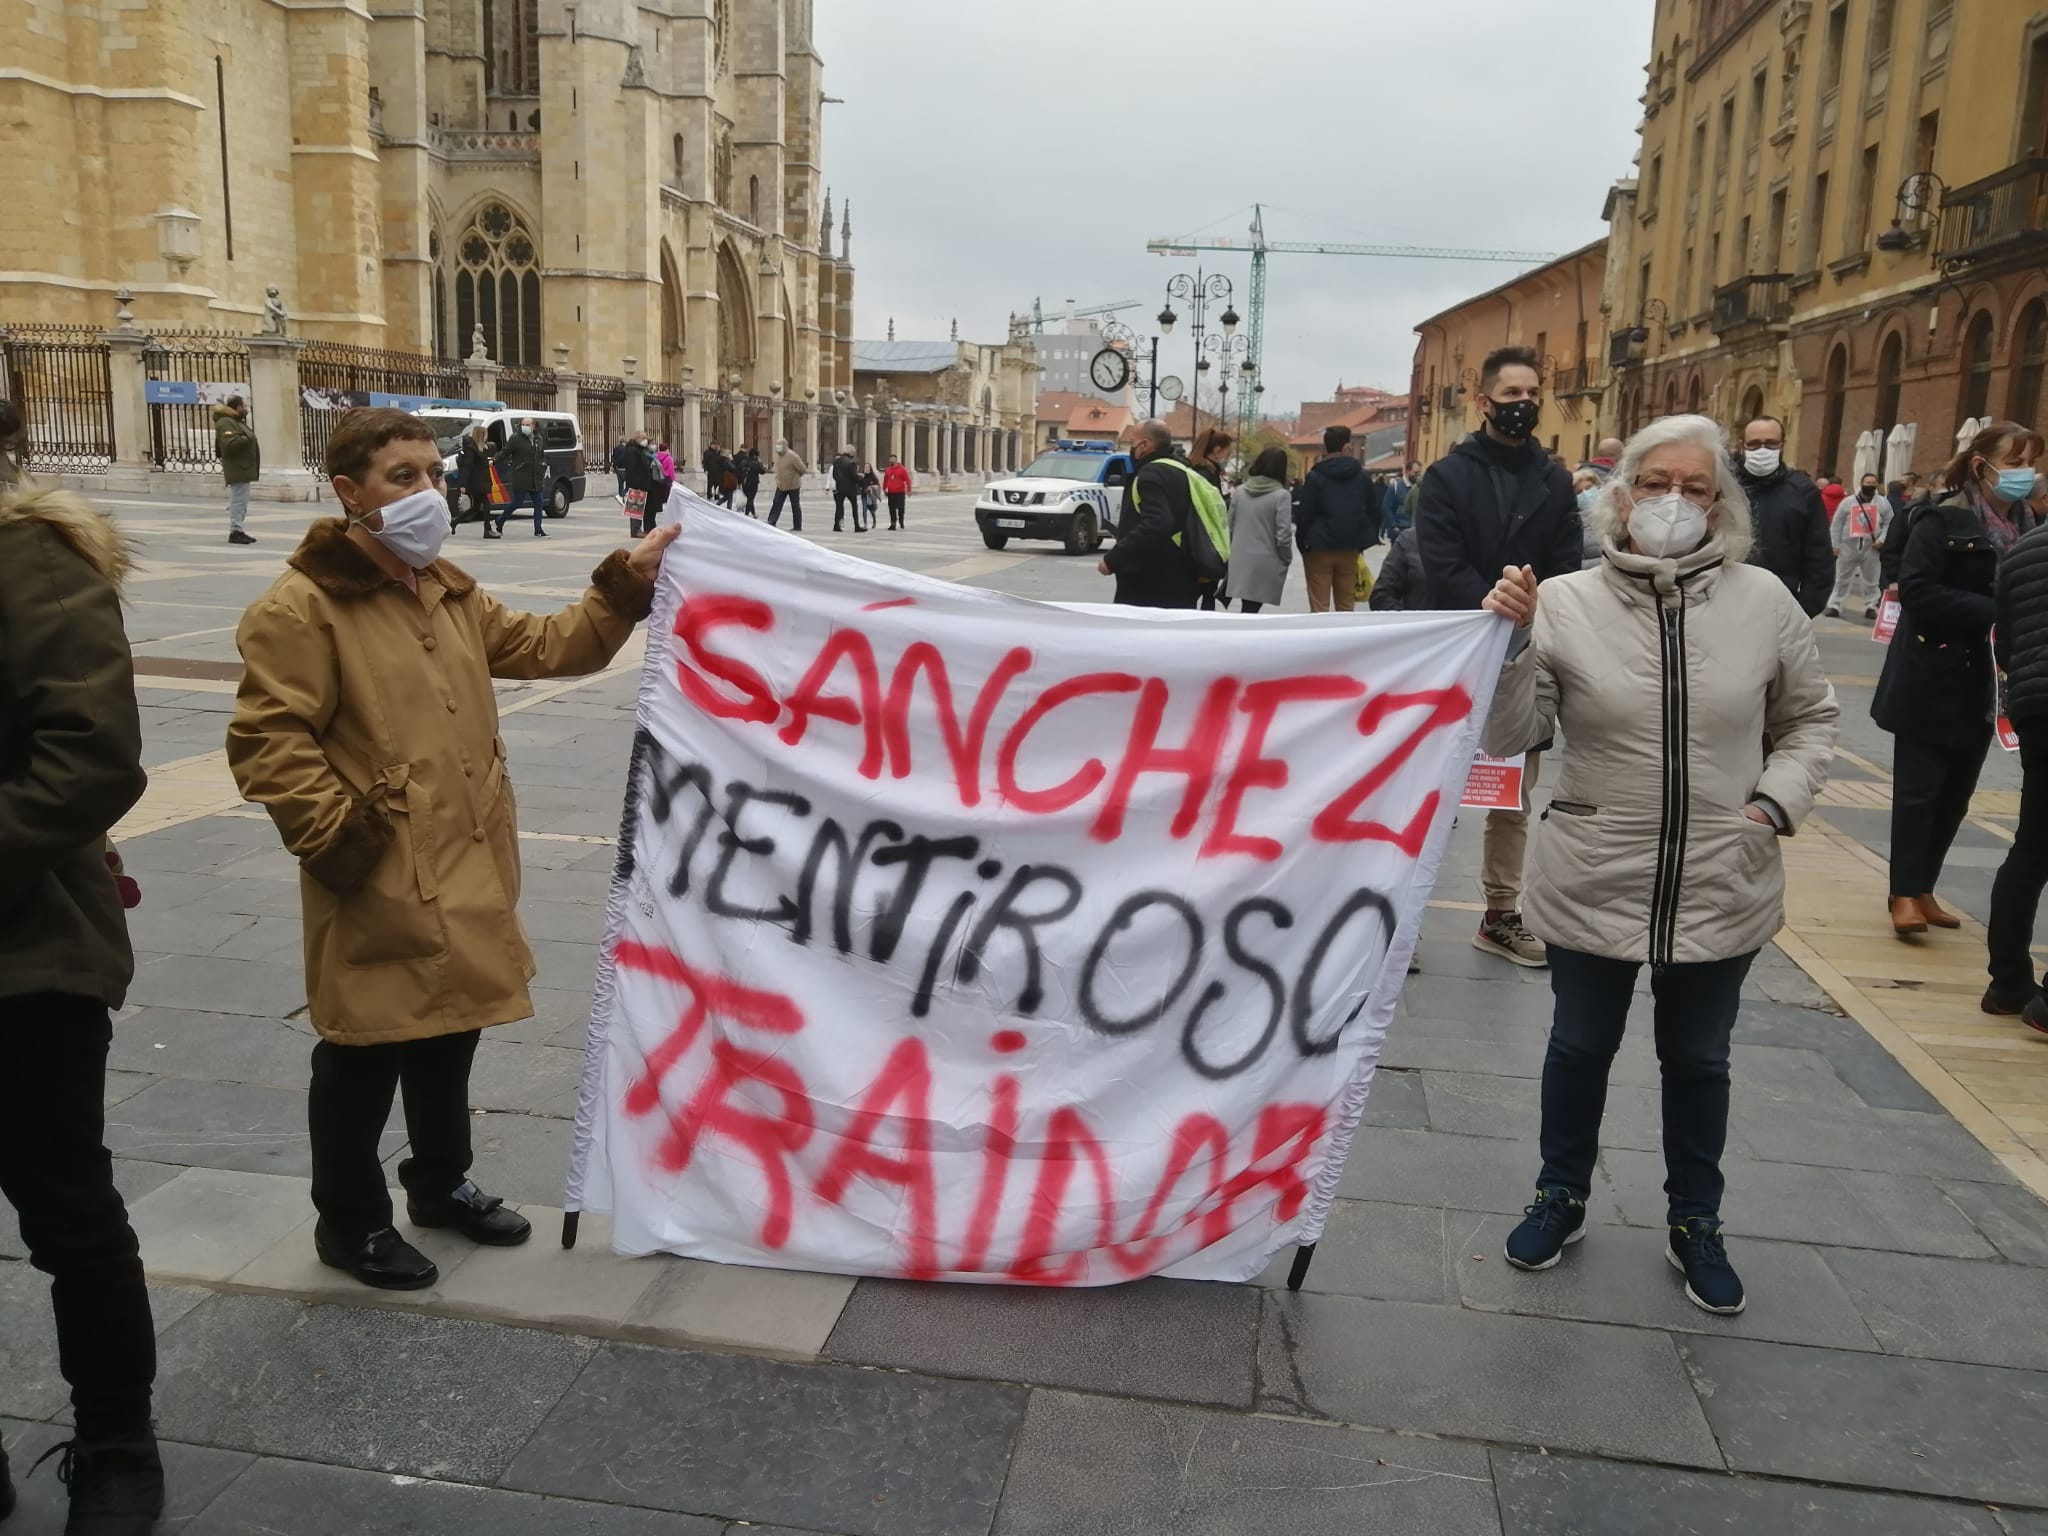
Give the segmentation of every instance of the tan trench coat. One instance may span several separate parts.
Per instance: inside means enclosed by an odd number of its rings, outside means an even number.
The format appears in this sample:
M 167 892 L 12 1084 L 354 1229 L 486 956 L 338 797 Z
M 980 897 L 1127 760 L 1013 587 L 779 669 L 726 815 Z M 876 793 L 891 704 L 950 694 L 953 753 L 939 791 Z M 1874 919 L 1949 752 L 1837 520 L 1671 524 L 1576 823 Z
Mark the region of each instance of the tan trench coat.
M 652 590 L 616 552 L 597 568 L 581 602 L 553 616 L 508 610 L 446 560 L 421 571 L 417 596 L 390 580 L 347 537 L 343 520 L 316 522 L 276 583 L 246 611 L 236 639 L 246 667 L 227 741 L 228 762 L 246 799 L 265 805 L 301 868 L 306 982 L 312 1020 L 323 1037 L 342 1044 L 377 1044 L 454 1033 L 529 1017 L 534 962 L 516 914 L 520 885 L 517 820 L 491 679 L 578 676 L 605 666 L 651 606 Z

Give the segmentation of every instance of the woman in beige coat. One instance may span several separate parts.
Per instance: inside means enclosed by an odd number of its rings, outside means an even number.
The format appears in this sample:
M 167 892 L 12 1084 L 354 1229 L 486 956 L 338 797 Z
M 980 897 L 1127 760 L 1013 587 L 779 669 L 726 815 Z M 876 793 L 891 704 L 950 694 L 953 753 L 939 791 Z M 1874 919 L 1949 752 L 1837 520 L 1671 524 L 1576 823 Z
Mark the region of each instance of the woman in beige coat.
M 1537 585 L 1529 569 L 1507 569 L 1485 606 L 1525 627 L 1527 643 L 1505 667 L 1485 733 L 1485 751 L 1506 756 L 1559 733 L 1565 758 L 1532 859 L 1525 909 L 1528 926 L 1548 943 L 1556 1008 L 1542 1082 L 1541 1168 L 1536 1199 L 1506 1243 L 1507 1261 L 1522 1269 L 1548 1269 L 1582 1235 L 1610 1067 L 1622 1036 L 1640 966 L 1649 963 L 1661 1078 L 1671 1258 L 1696 1306 L 1725 1315 L 1743 1310 L 1744 1292 L 1721 1241 L 1722 1156 L 1728 1115 L 1730 1038 L 1744 977 L 1756 954 L 1782 925 L 1784 880 L 1778 841 L 1795 830 L 1824 784 L 1836 743 L 1838 708 L 1803 611 L 1774 575 L 1746 563 L 1751 517 L 1716 425 L 1699 415 L 1657 421 L 1634 437 L 1586 515 L 1601 537 L 1601 564 Z
M 510 1246 L 528 1237 L 528 1223 L 469 1181 L 468 1073 L 482 1027 L 528 1018 L 534 961 L 516 915 L 520 881 L 516 811 L 491 679 L 579 676 L 608 664 L 651 605 L 654 576 L 674 525 L 604 559 L 579 603 L 554 616 L 508 610 L 438 554 L 449 529 L 439 453 L 430 427 L 400 410 L 350 411 L 335 427 L 325 464 L 347 517 L 314 523 L 275 584 L 247 610 L 236 637 L 245 668 L 227 741 L 228 762 L 245 797 L 266 806 L 301 870 L 307 990 L 317 1043 L 308 1105 L 318 1256 L 373 1287 L 413 1290 L 435 1282 L 436 1267 L 396 1233 L 377 1145 L 401 1082 L 412 1155 L 398 1169 L 414 1225 L 453 1228 L 480 1243 Z

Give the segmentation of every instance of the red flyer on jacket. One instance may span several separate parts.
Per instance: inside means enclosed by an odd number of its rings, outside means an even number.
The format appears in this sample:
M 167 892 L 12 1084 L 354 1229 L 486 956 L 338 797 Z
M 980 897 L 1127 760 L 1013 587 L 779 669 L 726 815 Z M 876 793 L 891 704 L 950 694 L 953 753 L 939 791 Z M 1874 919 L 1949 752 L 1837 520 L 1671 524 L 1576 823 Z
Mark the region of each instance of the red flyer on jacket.
M 1901 612 L 1901 603 L 1896 597 L 1887 595 L 1883 600 L 1870 638 L 1877 643 L 1889 644 L 1895 633 Z

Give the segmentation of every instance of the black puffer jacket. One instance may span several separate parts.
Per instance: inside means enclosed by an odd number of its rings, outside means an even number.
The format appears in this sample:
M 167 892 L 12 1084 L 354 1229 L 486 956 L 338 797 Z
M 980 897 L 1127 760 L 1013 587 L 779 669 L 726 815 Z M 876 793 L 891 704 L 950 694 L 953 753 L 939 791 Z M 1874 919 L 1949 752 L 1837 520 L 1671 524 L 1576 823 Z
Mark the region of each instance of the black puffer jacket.
M 1295 499 L 1294 514 L 1297 546 L 1304 552 L 1322 550 L 1365 550 L 1380 543 L 1380 494 L 1365 473 L 1360 460 L 1348 454 L 1334 454 L 1312 465 Z
M 1403 611 L 1430 608 L 1427 589 L 1416 554 L 1416 543 L 1412 530 L 1396 531 L 1389 545 L 1387 555 L 1374 583 L 1369 601 L 1371 611 Z
M 1186 547 L 1185 532 L 1195 513 L 1187 473 L 1155 457 L 1144 461 L 1124 490 L 1116 540 L 1102 558 L 1116 579 L 1115 603 L 1136 606 L 1187 609 L 1196 608 L 1201 586 L 1195 563 Z
M 2013 721 L 2030 720 L 2048 725 L 2048 526 L 2019 539 L 2000 563 L 1995 589 L 1995 656 L 2007 679 L 2007 714 Z
M 1769 476 L 1753 477 L 1738 458 L 1734 470 L 1751 504 L 1754 534 L 1749 563 L 1771 570 L 1791 591 L 1809 617 L 1821 612 L 1833 590 L 1834 570 L 1829 519 L 1817 485 L 1803 472 L 1783 466 Z
M 1581 523 L 1569 475 L 1533 440 L 1517 445 L 1497 443 L 1482 431 L 1470 434 L 1423 474 L 1420 484 L 1412 535 L 1433 606 L 1456 610 L 1478 609 L 1507 565 L 1530 565 L 1539 581 L 1582 569 Z
M 1916 516 L 1901 557 L 1899 588 L 1901 615 L 1872 700 L 1871 717 L 1884 730 L 1957 748 L 1991 731 L 1994 680 L 1989 635 L 1995 616 L 1994 590 L 2000 561 L 1979 513 L 1969 499 L 1958 495 Z

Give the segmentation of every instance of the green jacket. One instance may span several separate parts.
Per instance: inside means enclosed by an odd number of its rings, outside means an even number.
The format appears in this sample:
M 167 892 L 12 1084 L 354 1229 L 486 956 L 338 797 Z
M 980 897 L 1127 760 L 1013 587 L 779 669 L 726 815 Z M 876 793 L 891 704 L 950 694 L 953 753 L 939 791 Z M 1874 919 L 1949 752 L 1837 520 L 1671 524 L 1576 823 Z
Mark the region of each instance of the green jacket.
M 225 405 L 216 405 L 212 411 L 215 429 L 215 451 L 221 463 L 225 481 L 229 485 L 253 482 L 260 477 L 260 448 L 258 438 L 245 419 Z
M 545 461 L 540 443 L 533 437 L 516 431 L 509 434 L 504 444 L 494 457 L 508 492 L 515 494 L 541 489 L 545 482 Z
M 18 491 L 0 494 L 0 998 L 55 991 L 120 1006 L 133 972 L 133 959 L 116 881 L 106 861 L 106 835 L 140 799 L 146 783 L 131 653 L 121 618 L 119 590 L 129 566 L 128 543 L 111 522 L 75 493 L 23 483 Z

